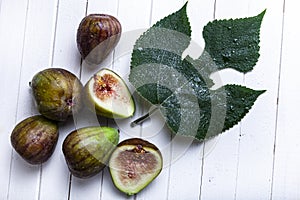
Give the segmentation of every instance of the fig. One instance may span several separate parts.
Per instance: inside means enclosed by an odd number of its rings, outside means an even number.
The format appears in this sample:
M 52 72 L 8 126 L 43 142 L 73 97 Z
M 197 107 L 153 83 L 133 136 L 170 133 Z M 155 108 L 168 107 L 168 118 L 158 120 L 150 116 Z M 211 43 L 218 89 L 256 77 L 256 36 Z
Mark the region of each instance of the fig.
M 30 83 L 33 93 L 34 98 L 37 104 L 38 111 L 44 116 L 50 119 L 58 121 L 64 121 L 70 116 L 75 113 L 79 111 L 81 107 L 81 99 L 83 87 L 79 79 L 75 75 L 68 71 L 64 69 L 58 68 L 49 68 L 39 72 L 35 75 Z
M 25 119 L 16 125 L 11 134 L 11 142 L 12 146 L 15 150 L 23 159 L 29 163 L 34 165 L 43 163 L 47 161 L 52 155 L 58 140 L 58 128 L 57 123 L 53 121 L 46 118 L 40 115 L 36 115 Z
M 109 127 L 87 127 L 81 128 L 70 133 L 66 138 L 63 143 L 63 153 L 65 157 L 66 162 L 71 173 L 75 176 L 79 178 L 88 178 L 93 176 L 100 172 L 106 165 L 110 156 L 112 152 L 115 148 L 119 141 L 119 132 L 117 129 Z
M 88 63 L 93 64 L 99 64 L 107 57 L 117 44 L 119 42 L 122 30 L 121 25 L 117 18 L 110 15 L 104 14 L 90 14 L 82 19 L 79 25 L 77 32 L 77 46 L 82 58 Z
M 108 69 L 103 68 L 94 75 L 88 82 L 85 87 L 86 97 L 88 106 L 99 115 L 104 116 L 110 118 L 127 118 L 133 115 L 135 110 L 135 104 L 131 94 L 126 84 L 122 78 L 114 72 Z
M 163 161 L 161 153 L 157 147 L 153 144 L 147 141 L 143 140 L 139 138 L 133 138 L 122 141 L 117 147 L 112 154 L 109 163 L 109 167 L 111 176 L 114 184 L 120 191 L 130 195 L 136 194 L 146 187 L 150 183 L 160 174 L 163 165 Z

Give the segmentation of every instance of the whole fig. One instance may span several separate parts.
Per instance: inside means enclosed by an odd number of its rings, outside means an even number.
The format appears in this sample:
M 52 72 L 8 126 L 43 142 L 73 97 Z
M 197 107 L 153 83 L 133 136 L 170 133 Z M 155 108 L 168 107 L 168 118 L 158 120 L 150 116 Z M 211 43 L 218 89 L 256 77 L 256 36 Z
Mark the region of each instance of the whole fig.
M 81 23 L 79 25 L 77 32 L 77 44 L 79 51 L 81 55 L 84 60 L 91 64 L 100 64 L 109 54 L 117 44 L 119 42 L 122 30 L 121 25 L 117 18 L 110 15 L 104 14 L 90 14 L 82 19 Z
M 66 138 L 63 143 L 63 152 L 69 169 L 72 174 L 73 175 L 79 178 L 88 178 L 95 175 L 101 171 L 105 167 L 112 152 L 115 148 L 118 143 L 119 139 L 119 133 L 117 129 L 109 127 L 86 127 L 74 131 L 69 134 Z
M 46 118 L 40 115 L 36 115 L 28 118 L 22 121 L 16 125 L 11 134 L 11 143 L 16 152 L 27 162 L 34 165 L 43 163 L 47 161 L 53 153 L 54 150 L 57 143 L 58 137 L 58 128 L 57 123 L 53 121 Z
M 35 75 L 30 83 L 33 93 L 34 98 L 37 104 L 38 110 L 42 115 L 50 119 L 58 121 L 64 121 L 71 115 L 78 112 L 81 107 L 81 101 L 82 91 L 83 87 L 80 81 L 75 75 L 68 71 L 64 69 L 58 68 L 49 68 L 39 72 Z

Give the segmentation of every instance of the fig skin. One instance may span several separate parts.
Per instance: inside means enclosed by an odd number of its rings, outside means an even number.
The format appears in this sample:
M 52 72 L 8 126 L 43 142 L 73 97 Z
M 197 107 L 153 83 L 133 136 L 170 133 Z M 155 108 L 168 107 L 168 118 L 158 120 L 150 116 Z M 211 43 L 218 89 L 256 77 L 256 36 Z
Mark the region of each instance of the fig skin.
M 111 154 L 116 147 L 119 141 L 119 132 L 117 129 L 109 127 L 86 127 L 74 131 L 69 134 L 66 138 L 63 143 L 63 153 L 65 157 L 66 162 L 70 171 L 75 177 L 82 178 L 88 178 L 93 176 L 99 173 L 106 165 L 108 161 Z
M 25 119 L 16 125 L 12 132 L 10 137 L 12 146 L 15 150 L 24 160 L 33 165 L 41 164 L 45 162 L 50 158 L 53 153 L 57 143 L 58 137 L 58 126 L 56 122 L 48 119 L 40 115 L 36 115 Z
M 122 192 L 128 195 L 133 195 L 138 193 L 150 184 L 160 173 L 162 169 L 163 164 L 163 160 L 162 155 L 159 149 L 153 144 L 145 140 L 138 138 L 132 138 L 123 141 L 119 143 L 117 147 L 112 154 L 110 158 L 109 164 L 110 174 L 113 182 L 116 188 Z
M 57 121 L 64 121 L 70 116 L 76 113 L 80 110 L 81 106 L 83 85 L 77 77 L 72 73 L 64 69 L 60 68 L 49 68 L 39 72 L 35 75 L 30 83 L 33 93 L 34 98 L 36 102 L 38 110 L 42 115 L 50 119 Z
M 120 23 L 117 18 L 107 14 L 90 14 L 82 19 L 79 25 L 77 32 L 77 36 L 76 40 L 77 42 L 77 46 L 82 58 L 88 63 L 93 64 L 100 64 L 110 53 L 118 43 L 120 39 L 122 28 Z

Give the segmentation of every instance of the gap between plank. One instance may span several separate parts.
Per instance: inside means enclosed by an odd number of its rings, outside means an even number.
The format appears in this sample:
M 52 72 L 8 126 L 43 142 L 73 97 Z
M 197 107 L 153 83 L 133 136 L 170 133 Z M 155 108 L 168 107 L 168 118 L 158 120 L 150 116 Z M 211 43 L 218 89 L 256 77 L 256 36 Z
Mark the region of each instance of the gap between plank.
M 71 189 L 72 185 L 71 182 L 72 184 L 72 175 L 73 174 L 69 173 L 69 182 L 68 186 L 69 184 L 68 189 L 68 195 L 67 199 L 70 200 Z
M 280 99 L 279 98 L 281 82 L 282 60 L 283 49 L 284 31 L 285 13 L 285 7 L 286 3 L 285 0 L 283 0 L 283 6 L 282 4 L 283 10 L 282 10 L 281 33 L 281 40 L 279 64 L 279 73 L 278 77 L 277 96 L 277 103 L 276 108 L 275 127 L 275 132 L 273 150 L 273 157 L 272 170 L 271 185 L 271 189 L 270 200 L 274 199 L 273 198 L 274 183 L 275 167 L 276 146 L 277 141 L 278 121 L 279 107 L 279 103 Z
M 149 27 L 151 27 L 153 15 L 153 0 L 151 0 L 150 9 L 150 14 L 149 23 Z
M 39 180 L 38 193 L 37 198 L 38 196 L 38 200 L 40 200 L 41 192 L 41 186 L 42 178 L 43 166 L 42 168 L 43 164 L 40 164 L 39 169 L 40 173 L 39 176 Z
M 51 57 L 50 63 L 50 67 L 52 67 L 54 60 L 55 55 L 54 55 L 56 44 L 55 46 L 56 42 L 55 43 L 56 39 L 56 33 L 57 29 L 58 19 L 59 8 L 60 0 L 57 0 L 56 3 L 55 16 L 55 20 L 53 30 L 52 46 L 52 50 L 50 54 L 50 59 Z
M 239 154 L 240 156 L 241 137 L 242 139 L 242 121 L 241 121 L 238 126 L 239 126 L 239 130 L 238 133 L 239 131 L 238 140 L 237 155 L 236 172 L 235 182 L 234 199 L 236 200 L 237 198 L 238 182 L 239 169 L 240 159 Z M 245 85 L 245 73 L 243 76 L 243 85 Z
M 201 170 L 200 183 L 199 198 L 199 200 L 203 199 L 202 198 L 202 193 L 203 179 L 204 165 L 205 149 L 206 143 L 204 140 L 202 150 L 202 161 Z
M 242 126 L 242 122 L 240 122 L 239 129 L 239 137 L 238 141 L 237 156 L 236 170 L 235 183 L 234 196 L 234 200 L 238 199 L 237 198 L 237 193 L 238 183 L 237 185 L 238 181 L 239 167 L 240 161 L 239 157 L 240 153 L 240 148 L 241 138 L 242 130 L 241 132 Z M 244 79 L 243 82 L 245 82 Z
M 217 4 L 217 0 L 215 0 L 214 3 L 214 8 L 213 15 L 213 19 L 216 19 L 216 12 Z
M 203 199 L 202 198 L 202 194 L 203 180 L 204 169 L 205 159 L 204 160 L 205 154 L 205 147 L 206 142 L 204 139 L 203 143 L 202 152 L 203 150 L 202 155 L 201 171 L 200 183 L 199 198 L 199 200 Z M 217 2 L 217 0 L 214 0 L 213 11 L 213 20 L 217 19 L 216 18 Z
M 81 57 L 80 60 L 80 66 L 79 75 L 78 76 L 81 81 L 83 68 L 82 66 L 83 64 L 83 60 Z M 84 14 L 85 18 L 87 16 L 88 8 L 89 3 L 88 0 L 86 0 L 85 15 Z

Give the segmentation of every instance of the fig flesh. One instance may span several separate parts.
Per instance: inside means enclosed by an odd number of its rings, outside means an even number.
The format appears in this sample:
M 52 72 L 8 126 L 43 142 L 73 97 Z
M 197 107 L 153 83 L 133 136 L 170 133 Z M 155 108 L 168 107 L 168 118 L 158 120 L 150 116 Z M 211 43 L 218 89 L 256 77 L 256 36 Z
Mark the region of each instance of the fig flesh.
M 77 32 L 77 43 L 78 49 L 82 57 L 87 63 L 94 64 L 100 64 L 110 53 L 117 44 L 119 42 L 122 30 L 121 25 L 117 18 L 110 15 L 104 14 L 90 14 L 82 19 L 81 23 L 79 25 Z
M 163 161 L 161 153 L 157 147 L 153 144 L 147 141 L 137 138 L 133 138 L 131 139 L 125 140 L 119 144 L 112 154 L 109 162 L 109 166 L 110 172 L 114 185 L 121 191 L 129 195 L 135 194 L 139 192 L 143 189 L 157 177 L 161 171 L 163 165 Z
M 117 129 L 109 127 L 86 127 L 74 131 L 69 134 L 66 138 L 63 143 L 63 153 L 65 157 L 66 162 L 71 173 L 75 176 L 79 178 L 88 178 L 93 176 L 99 173 L 106 165 L 111 154 L 115 148 L 118 143 L 119 139 L 119 133 Z
M 26 161 L 31 164 L 35 165 L 36 164 L 40 164 L 46 162 L 52 155 L 58 140 L 58 128 L 57 123 L 53 121 L 46 118 L 40 115 L 36 115 L 25 119 L 16 125 L 11 134 L 11 143 L 16 152 Z
M 110 118 L 127 118 L 133 115 L 135 110 L 135 104 L 131 94 L 126 84 L 122 78 L 114 72 L 108 69 L 104 68 L 99 71 L 90 79 L 85 87 L 87 102 L 89 105 L 89 107 L 99 115 L 104 116 Z
M 64 69 L 58 68 L 49 68 L 39 72 L 35 75 L 30 83 L 33 93 L 34 98 L 37 104 L 38 110 L 42 115 L 50 119 L 58 121 L 64 121 L 70 116 L 75 113 L 79 111 L 81 107 L 81 96 L 83 87 L 79 79 L 75 75 L 68 71 Z

